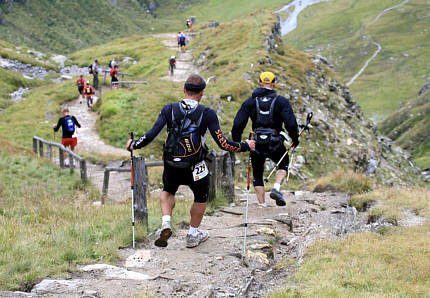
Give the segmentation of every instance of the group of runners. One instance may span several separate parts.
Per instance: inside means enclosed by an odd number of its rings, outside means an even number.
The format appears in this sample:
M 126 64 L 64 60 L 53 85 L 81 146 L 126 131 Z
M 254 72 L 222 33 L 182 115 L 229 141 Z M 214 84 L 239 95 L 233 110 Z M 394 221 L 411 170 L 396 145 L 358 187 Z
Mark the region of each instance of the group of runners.
M 299 144 L 299 135 L 297 122 L 293 111 L 287 98 L 275 92 L 276 78 L 273 72 L 262 72 L 259 77 L 258 86 L 247 100 L 243 102 L 234 119 L 231 132 L 232 140 L 227 139 L 221 130 L 216 112 L 212 109 L 200 104 L 206 85 L 204 79 L 196 74 L 190 75 L 184 83 L 184 99 L 165 105 L 160 112 L 157 120 L 149 131 L 136 140 L 129 139 L 125 148 L 130 151 L 145 147 L 155 139 L 163 129 L 167 125 L 168 136 L 163 147 L 163 190 L 160 196 L 162 219 L 161 227 L 157 232 L 156 247 L 166 247 L 172 234 L 172 212 L 175 205 L 175 195 L 180 185 L 189 186 L 194 196 L 194 202 L 190 210 L 191 217 L 189 230 L 185 240 L 186 247 L 192 248 L 207 240 L 209 236 L 208 231 L 199 228 L 206 209 L 209 190 L 209 172 L 206 162 L 207 147 L 205 143 L 205 135 L 208 130 L 220 149 L 236 153 L 250 151 L 250 160 L 252 168 L 253 184 L 259 207 L 266 208 L 263 174 L 266 159 L 270 159 L 277 164 L 275 182 L 269 196 L 280 206 L 287 204 L 280 190 L 281 185 L 287 174 L 289 163 L 285 130 L 291 139 L 291 147 L 296 148 Z M 76 118 L 70 115 L 67 107 L 57 124 L 53 127 L 55 132 L 62 126 L 63 135 L 62 144 L 74 150 L 78 140 L 72 135 L 80 125 Z M 92 99 L 95 89 L 81 76 L 76 82 L 82 98 L 86 98 L 88 107 L 92 106 Z M 112 81 L 117 80 L 118 65 L 115 57 L 110 63 Z M 252 123 L 252 133 L 248 139 L 242 141 L 242 136 L 249 119 Z M 170 72 L 172 76 L 177 60 L 173 55 L 169 60 Z M 178 36 L 178 46 L 185 47 L 185 36 L 179 31 Z M 97 70 L 97 59 L 91 69 Z
M 232 130 L 232 140 L 228 139 L 221 130 L 216 112 L 212 109 L 200 104 L 207 84 L 201 76 L 195 74 L 188 77 L 184 85 L 184 99 L 165 105 L 160 112 L 158 118 L 151 129 L 137 140 L 129 139 L 125 148 L 130 151 L 145 147 L 155 139 L 163 129 L 167 125 L 168 136 L 163 147 L 164 168 L 162 177 L 163 183 L 163 190 L 160 196 L 162 219 L 161 227 L 157 232 L 156 246 L 165 248 L 172 233 L 171 217 L 175 203 L 175 195 L 180 185 L 189 186 L 194 195 L 194 202 L 190 210 L 191 218 L 189 230 L 185 242 L 186 247 L 192 248 L 207 240 L 209 236 L 207 231 L 199 228 L 207 205 L 209 186 L 209 172 L 206 163 L 206 155 L 208 151 L 205 141 L 205 135 L 208 129 L 216 144 L 223 150 L 236 153 L 250 151 L 254 189 L 258 200 L 258 206 L 264 208 L 268 206 L 265 200 L 265 193 L 263 175 L 265 162 L 267 157 L 277 164 L 274 186 L 270 193 L 270 198 L 274 199 L 277 206 L 283 206 L 287 203 L 280 190 L 281 185 L 288 171 L 289 159 L 285 143 L 286 139 L 284 129 L 288 132 L 293 149 L 299 145 L 299 137 L 297 121 L 288 99 L 283 96 L 277 94 L 275 90 L 276 78 L 272 72 L 262 72 L 259 77 L 259 85 L 248 99 L 243 102 L 234 119 Z M 53 128 L 57 131 L 62 128 L 63 135 L 62 144 L 74 150 L 78 140 L 73 135 L 76 130 L 75 126 L 80 127 L 79 123 L 75 117 L 69 114 L 69 110 L 65 108 L 62 116 Z M 250 118 L 252 123 L 253 138 L 242 141 L 242 134 Z

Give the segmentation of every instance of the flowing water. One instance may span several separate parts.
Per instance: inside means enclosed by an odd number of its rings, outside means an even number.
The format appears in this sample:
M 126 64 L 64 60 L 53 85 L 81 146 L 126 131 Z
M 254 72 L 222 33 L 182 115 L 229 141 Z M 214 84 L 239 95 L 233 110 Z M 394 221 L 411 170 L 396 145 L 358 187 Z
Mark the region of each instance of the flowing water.
M 281 18 L 281 32 L 282 36 L 283 36 L 294 30 L 297 26 L 298 15 L 307 7 L 314 4 L 321 2 L 325 2 L 329 0 L 293 0 L 293 1 L 276 12 L 277 13 L 285 12 L 289 14 L 288 15 L 287 19 L 283 20 Z

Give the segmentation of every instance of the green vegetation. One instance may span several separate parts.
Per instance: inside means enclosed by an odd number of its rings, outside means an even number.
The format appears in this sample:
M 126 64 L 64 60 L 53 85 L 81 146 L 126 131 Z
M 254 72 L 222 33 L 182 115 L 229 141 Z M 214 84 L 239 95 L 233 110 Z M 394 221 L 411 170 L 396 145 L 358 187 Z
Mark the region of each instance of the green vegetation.
M 346 83 L 364 64 L 367 59 L 374 53 L 376 47 L 363 38 L 363 34 L 370 37 L 382 46 L 382 51 L 370 64 L 366 70 L 351 86 L 352 93 L 360 104 L 366 114 L 380 120 L 396 110 L 397 104 L 401 101 L 415 96 L 424 80 L 428 79 L 429 68 L 428 67 L 430 40 L 425 38 L 427 29 L 430 24 L 430 20 L 427 15 L 428 2 L 424 0 L 411 1 L 400 8 L 387 12 L 375 23 L 369 27 L 370 22 L 383 10 L 402 2 L 392 0 L 347 2 L 339 0 L 334 0 L 313 5 L 300 14 L 298 28 L 290 33 L 285 38 L 286 42 L 300 49 L 305 49 L 313 46 L 312 52 L 326 56 Z
M 402 108 L 383 121 L 379 127 L 382 133 L 395 140 L 397 144 L 411 152 L 418 166 L 424 169 L 426 168 L 430 168 L 430 120 L 430 92 L 427 92 L 417 98 L 406 102 Z
M 415 189 L 401 188 L 399 189 L 378 189 L 365 195 L 382 202 L 381 212 L 386 215 L 395 214 L 399 217 L 406 217 L 403 213 L 406 209 L 414 209 L 421 216 L 426 218 L 424 225 L 406 228 L 396 227 L 389 229 L 384 229 L 379 233 L 363 233 L 351 235 L 346 240 L 328 241 L 320 241 L 313 245 L 307 252 L 307 256 L 303 265 L 288 283 L 288 288 L 271 293 L 268 297 L 395 297 L 426 297 L 430 290 L 428 281 L 430 277 L 430 223 L 430 191 L 426 189 L 414 188 Z
M 370 191 L 373 187 L 373 183 L 371 179 L 362 175 L 362 174 L 354 172 L 350 170 L 338 170 L 336 172 L 320 178 L 310 184 L 309 189 L 315 192 L 334 191 L 345 192 L 349 194 L 358 194 Z
M 185 20 L 192 15 L 197 16 L 197 22 L 201 23 L 215 18 L 219 21 L 230 21 L 241 17 L 246 14 L 261 8 L 276 9 L 282 6 L 285 1 L 277 0 L 266 3 L 256 0 L 240 0 L 232 2 L 223 0 L 161 0 L 155 1 L 157 7 L 152 16 L 146 12 L 150 1 L 142 0 L 135 1 L 129 0 L 118 0 L 116 5 L 109 1 L 98 0 L 88 1 L 79 0 L 75 1 L 44 1 L 12 2 L 0 3 L 1 14 L 0 19 L 3 23 L 4 30 L 0 30 L 0 37 L 15 44 L 24 44 L 39 49 L 68 53 L 72 51 L 107 42 L 113 39 L 138 33 L 167 32 L 173 32 L 185 29 Z
M 0 109 L 4 109 L 13 103 L 10 99 L 10 95 L 9 94 L 19 89 L 19 87 L 32 87 L 37 86 L 42 84 L 42 81 L 36 80 L 26 79 L 21 75 L 13 71 L 6 70 L 0 67 Z
M 32 146 L 32 137 L 36 135 L 47 140 L 53 140 L 53 134 L 52 125 L 57 123 L 60 114 L 61 104 L 76 98 L 76 89 L 73 82 L 66 82 L 61 84 L 53 84 L 32 89 L 26 96 L 26 100 L 13 105 L 3 111 L 0 116 L 0 137 L 29 148 Z
M 1 139 L 0 144 L 0 167 L 3 169 L 0 174 L 0 289 L 29 290 L 39 278 L 46 276 L 63 276 L 68 272 L 76 270 L 76 264 L 90 262 L 100 258 L 109 263 L 117 259 L 116 247 L 130 243 L 129 205 L 107 205 L 103 208 L 92 207 L 92 201 L 99 193 L 90 185 L 82 184 L 78 175 L 60 169 L 49 162 L 38 159 L 25 148 Z M 138 236 L 142 237 L 143 233 L 142 229 L 138 229 Z

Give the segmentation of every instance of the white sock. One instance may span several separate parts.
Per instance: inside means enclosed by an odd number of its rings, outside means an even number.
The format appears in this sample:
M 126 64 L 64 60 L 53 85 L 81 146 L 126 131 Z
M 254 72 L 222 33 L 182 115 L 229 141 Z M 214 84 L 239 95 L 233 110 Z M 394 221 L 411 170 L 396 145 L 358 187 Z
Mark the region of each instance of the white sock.
M 267 207 L 267 203 L 259 203 L 258 206 L 265 208 Z
M 166 215 L 162 216 L 162 223 L 169 221 L 170 223 L 171 219 L 171 216 L 169 215 Z
M 280 191 L 280 184 L 278 183 L 274 183 L 274 184 L 273 188 L 277 190 L 278 191 Z
M 199 228 L 195 228 L 190 226 L 190 228 L 188 234 L 192 236 L 196 236 L 198 234 Z

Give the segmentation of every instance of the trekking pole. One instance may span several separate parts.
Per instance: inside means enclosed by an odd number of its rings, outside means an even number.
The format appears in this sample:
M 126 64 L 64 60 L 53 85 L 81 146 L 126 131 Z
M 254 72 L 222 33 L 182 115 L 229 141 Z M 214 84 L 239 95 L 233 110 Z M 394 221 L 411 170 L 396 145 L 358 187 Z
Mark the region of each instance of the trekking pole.
M 287 151 L 284 154 L 281 158 L 276 165 L 269 174 L 267 178 L 264 179 L 264 182 L 268 182 L 271 176 L 282 161 L 289 152 L 290 149 L 293 148 L 293 151 L 292 156 L 293 156 L 295 149 L 293 146 L 293 143 L 291 143 L 288 147 Z M 298 134 L 299 138 L 305 130 L 309 128 L 308 127 L 313 116 L 313 112 L 309 112 L 311 113 L 308 113 L 306 123 L 301 129 Z M 283 132 L 281 132 L 281 134 L 286 134 Z M 284 145 L 286 142 L 287 141 L 284 141 Z M 289 175 L 289 170 L 288 173 Z
M 293 159 L 295 151 L 295 148 L 293 148 L 290 162 L 288 168 L 288 170 L 287 174 L 286 183 L 288 184 L 290 174 L 291 170 L 292 162 L 293 164 Z
M 135 247 L 135 223 L 134 204 L 134 187 L 133 168 L 134 164 L 133 157 L 133 150 L 130 150 L 131 160 L 131 182 L 132 200 L 132 245 L 134 249 Z M 130 136 L 130 138 L 133 142 L 134 137 L 133 132 L 130 132 L 129 134 Z M 132 144 L 131 142 L 130 145 Z
M 243 254 L 242 258 L 245 259 L 246 249 L 247 228 L 248 224 L 248 211 L 249 201 L 250 183 L 251 163 L 251 152 L 249 155 L 248 164 L 248 168 L 247 187 L 246 205 L 245 214 L 245 221 L 244 225 L 245 229 L 243 245 Z M 255 139 L 254 138 L 254 132 L 251 132 L 249 138 L 251 140 Z

